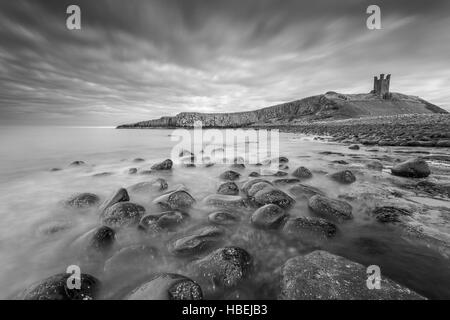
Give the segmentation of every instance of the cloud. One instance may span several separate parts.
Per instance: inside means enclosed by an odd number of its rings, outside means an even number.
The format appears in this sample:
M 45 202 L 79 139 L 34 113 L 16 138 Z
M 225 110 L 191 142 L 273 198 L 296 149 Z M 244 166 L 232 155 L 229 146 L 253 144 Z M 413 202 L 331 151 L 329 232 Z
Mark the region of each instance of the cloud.
M 382 30 L 370 31 L 365 27 L 367 0 L 325 1 L 230 0 L 90 1 L 17 0 L 0 2 L 0 116 L 0 123 L 99 125 L 112 125 L 149 119 L 184 111 L 223 112 L 250 110 L 333 90 L 346 93 L 370 91 L 373 74 L 392 73 L 392 90 L 420 96 L 450 110 L 450 73 L 448 69 L 450 45 L 450 14 L 448 1 L 378 1 L 382 11 Z M 67 5 L 77 3 L 82 9 L 82 31 L 67 31 L 65 24 Z

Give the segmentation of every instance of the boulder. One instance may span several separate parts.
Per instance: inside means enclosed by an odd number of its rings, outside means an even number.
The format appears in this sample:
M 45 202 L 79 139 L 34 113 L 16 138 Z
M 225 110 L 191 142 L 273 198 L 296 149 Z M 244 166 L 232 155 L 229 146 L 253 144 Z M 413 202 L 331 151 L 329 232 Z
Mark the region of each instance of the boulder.
M 229 180 L 233 181 L 239 179 L 240 175 L 239 173 L 231 170 L 230 170 L 223 172 L 219 177 L 224 180 Z
M 373 160 L 369 162 L 366 165 L 367 168 L 373 170 L 382 171 L 383 167 L 383 164 L 379 161 L 377 160 Z
M 309 208 L 314 212 L 318 214 L 337 221 L 342 222 L 353 218 L 352 210 L 352 206 L 348 203 L 344 201 L 333 199 L 320 195 L 316 195 L 309 198 L 308 203 Z
M 202 290 L 198 284 L 192 280 L 184 276 L 177 274 L 163 273 L 165 274 L 160 274 L 155 277 L 134 290 L 127 298 L 127 300 L 202 300 L 203 298 Z
M 151 181 L 140 182 L 133 185 L 127 188 L 132 192 L 141 193 L 147 193 L 161 191 L 165 190 L 168 188 L 168 184 L 166 180 L 162 178 L 157 178 Z
M 189 218 L 188 214 L 177 211 L 168 211 L 156 215 L 152 214 L 148 214 L 142 217 L 139 224 L 139 227 L 144 230 L 155 232 L 159 232 L 164 230 L 169 231 L 173 231 L 177 228 Z
M 436 147 L 450 147 L 450 140 L 446 139 L 448 140 L 438 140 L 436 144 Z
M 247 193 L 248 197 L 254 197 L 256 193 L 266 188 L 271 188 L 273 187 L 272 183 L 266 181 L 262 181 L 254 184 L 251 186 Z
M 325 194 L 324 192 L 317 188 L 307 185 L 303 184 L 299 184 L 290 188 L 289 191 L 291 194 L 297 197 L 302 197 L 306 199 L 308 199 L 313 196 L 316 195 L 320 195 L 324 196 Z
M 115 231 L 109 227 L 107 226 L 101 226 L 95 230 L 91 239 L 90 240 L 89 245 L 89 249 L 93 249 L 97 251 L 101 251 L 104 252 L 110 250 L 114 244 L 115 240 Z
M 365 266 L 342 257 L 323 251 L 315 251 L 304 256 L 300 256 L 289 259 L 281 268 L 281 291 L 279 299 L 286 300 L 371 300 L 376 299 L 389 300 L 424 299 L 423 297 L 407 288 L 394 282 L 386 277 L 382 275 L 381 280 L 380 289 L 374 289 L 370 290 L 367 285 L 368 278 L 367 269 Z
M 182 189 L 177 189 L 179 190 L 170 191 L 160 196 L 153 200 L 153 203 L 158 204 L 163 208 L 167 210 L 181 210 L 181 211 L 189 209 L 195 202 L 195 200 L 186 190 Z
M 159 163 L 155 164 L 150 168 L 153 170 L 168 170 L 172 169 L 173 164 L 172 160 L 168 159 L 165 160 Z
M 128 173 L 128 174 L 133 175 L 131 174 L 136 174 L 137 172 L 137 168 L 129 168 Z
M 98 205 L 100 201 L 100 198 L 96 195 L 92 193 L 79 193 L 72 196 L 64 202 L 67 207 L 69 207 L 79 209 L 86 209 Z
M 194 262 L 191 266 L 193 271 L 208 282 L 220 287 L 230 288 L 235 286 L 242 282 L 250 273 L 252 266 L 252 258 L 246 250 L 238 247 L 225 247 L 216 250 L 205 257 Z
M 145 211 L 144 207 L 130 202 L 119 202 L 109 207 L 101 213 L 100 217 L 103 224 L 107 226 L 114 227 L 118 227 L 129 226 L 134 225 L 139 223 Z
M 214 194 L 207 196 L 203 201 L 206 205 L 215 207 L 224 208 L 244 208 L 247 206 L 247 202 L 245 198 L 243 198 L 240 196 L 225 195 L 219 194 Z
M 300 183 L 300 179 L 292 178 L 283 178 L 279 179 L 275 179 L 273 182 L 274 185 L 286 185 Z
M 93 174 L 92 177 L 104 177 L 109 176 L 115 174 L 112 172 L 101 172 L 99 173 Z
M 412 213 L 407 210 L 402 208 L 398 208 L 390 206 L 384 206 L 380 207 L 376 207 L 372 212 L 373 217 L 374 216 L 376 220 L 382 223 L 388 223 L 399 222 L 401 221 L 401 217 L 407 216 L 411 216 Z
M 217 212 L 210 213 L 208 216 L 208 220 L 212 223 L 218 225 L 231 225 L 235 224 L 239 222 L 239 218 L 235 215 L 229 212 L 225 211 L 215 211 Z
M 261 174 L 255 171 L 254 171 L 250 173 L 249 176 L 250 177 L 259 177 L 260 175 Z
M 192 234 L 179 238 L 169 243 L 168 248 L 171 253 L 177 256 L 188 256 L 192 257 L 201 254 L 217 245 L 221 241 L 221 237 L 224 233 L 223 229 L 215 226 L 207 226 L 194 231 Z
M 71 162 L 69 166 L 74 167 L 82 166 L 86 164 L 84 161 L 79 161 L 80 160 L 76 161 L 73 161 L 72 164 Z
M 274 204 L 284 209 L 291 207 L 295 202 L 295 200 L 289 196 L 289 195 L 282 191 L 273 187 L 266 187 L 255 194 L 253 198 L 255 203 L 260 206 L 268 204 Z
M 420 158 L 414 158 L 398 164 L 394 166 L 391 170 L 392 174 L 398 176 L 414 178 L 424 178 L 430 175 L 431 172 L 427 163 L 424 159 Z
M 301 179 L 307 179 L 312 178 L 313 175 L 311 171 L 305 167 L 302 166 L 298 168 L 291 174 L 294 176 Z
M 67 273 L 61 273 L 45 279 L 34 284 L 20 294 L 18 298 L 22 300 L 91 300 L 96 298 L 100 284 L 99 280 L 92 276 L 87 274 L 81 274 L 81 285 L 80 289 L 69 289 L 67 286 L 67 281 L 71 274 Z
M 286 219 L 287 215 L 282 208 L 274 204 L 268 204 L 261 207 L 254 212 L 251 217 L 250 222 L 256 227 L 264 229 L 277 229 L 283 222 Z
M 126 189 L 124 188 L 120 188 L 109 198 L 103 202 L 103 203 L 100 207 L 100 211 L 103 211 L 109 207 L 119 202 L 125 202 L 130 200 L 130 198 Z
M 342 170 L 344 171 L 339 171 L 332 174 L 330 174 L 330 178 L 335 181 L 344 184 L 350 184 L 356 181 L 356 178 L 353 173 L 349 170 Z
M 359 150 L 360 149 L 359 145 L 355 144 L 351 145 L 348 147 L 350 150 Z
M 244 194 L 248 195 L 248 193 L 251 187 L 255 184 L 261 182 L 265 182 L 271 185 L 272 184 L 268 181 L 264 179 L 251 179 L 244 183 L 244 184 L 241 189 Z
M 316 218 L 306 217 L 302 216 L 302 217 L 291 218 L 287 220 L 287 221 L 283 227 L 283 233 L 289 237 L 289 238 L 298 239 L 305 243 L 311 243 L 315 244 L 321 241 L 326 240 L 335 236 L 337 232 L 337 227 L 332 223 L 324 219 L 320 218 Z
M 238 195 L 239 193 L 239 189 L 235 182 L 225 182 L 220 185 L 217 191 L 218 194 L 229 195 Z
M 136 158 L 132 160 L 134 161 L 132 162 L 138 163 L 146 161 L 145 160 L 141 158 Z

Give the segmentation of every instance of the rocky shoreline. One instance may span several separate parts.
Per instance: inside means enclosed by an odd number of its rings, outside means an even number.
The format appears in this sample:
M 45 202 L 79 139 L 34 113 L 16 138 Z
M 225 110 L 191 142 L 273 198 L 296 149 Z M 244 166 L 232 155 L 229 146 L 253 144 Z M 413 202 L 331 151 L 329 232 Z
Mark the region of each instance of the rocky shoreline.
M 248 164 L 241 163 L 232 165 L 216 178 L 220 186 L 203 199 L 195 199 L 184 185 L 169 185 L 161 175 L 168 172 L 175 172 L 179 169 L 170 158 L 151 166 L 152 180 L 125 188 L 121 188 L 102 201 L 98 195 L 91 193 L 76 194 L 61 202 L 63 206 L 75 212 L 90 210 L 98 215 L 98 226 L 78 240 L 83 266 L 95 264 L 95 274 L 81 274 L 81 289 L 73 291 L 67 288 L 68 274 L 58 274 L 42 280 L 25 289 L 17 298 L 24 299 L 95 299 L 107 296 L 123 299 L 145 299 L 194 300 L 215 298 L 220 293 L 222 298 L 251 298 L 256 296 L 243 289 L 246 285 L 256 290 L 267 290 L 280 299 L 425 299 L 422 295 L 384 276 L 380 290 L 370 290 L 366 285 L 366 266 L 327 250 L 329 243 L 333 243 L 362 208 L 352 205 L 352 195 L 345 193 L 336 198 L 328 195 L 326 191 L 308 184 L 308 179 L 323 174 L 304 167 L 289 168 L 289 159 L 281 156 L 279 160 L 283 175 L 261 176 L 257 170 L 243 175 Z M 400 199 L 411 190 L 447 201 L 450 196 L 449 185 L 429 178 L 442 176 L 422 158 L 414 157 L 395 162 L 389 171 L 399 189 L 384 192 L 395 194 L 394 199 Z M 395 204 L 388 204 L 384 198 L 376 206 L 363 209 L 377 225 L 414 238 L 431 239 L 427 234 L 414 227 L 416 221 L 416 209 Z M 323 176 L 344 190 L 364 176 L 359 170 L 349 169 L 341 161 L 340 169 Z M 120 235 L 125 231 L 146 239 L 164 238 L 165 248 L 155 248 L 149 241 L 128 246 L 122 244 Z M 164 252 L 183 265 L 183 274 L 174 273 L 170 270 L 162 270 L 155 266 L 155 261 Z M 293 249 L 289 259 L 280 262 L 276 245 L 280 240 L 301 244 L 307 255 Z M 150 212 L 133 199 L 136 192 L 144 193 L 155 192 L 159 195 L 149 200 L 158 210 Z M 305 203 L 312 216 L 292 216 L 291 210 L 298 203 Z M 437 245 L 442 255 L 449 257 L 450 243 L 426 240 L 427 245 Z M 124 275 L 125 283 L 120 290 L 110 288 L 108 281 Z M 378 165 L 368 166 L 367 172 L 380 172 L 385 167 L 380 160 Z M 205 213 L 201 221 L 194 223 L 192 216 L 198 209 Z M 353 197 L 382 197 L 381 193 L 369 194 L 362 191 Z M 85 165 L 81 160 L 70 165 L 75 168 Z M 135 160 L 131 163 L 142 163 L 144 159 Z M 192 164 L 192 170 L 203 170 Z M 260 245 L 265 249 L 255 252 Z
M 300 122 L 293 125 L 263 126 L 259 126 L 259 128 L 275 128 L 285 132 L 293 132 L 332 138 L 327 140 L 351 144 L 355 144 L 385 146 L 430 147 L 450 147 L 450 114 L 410 114 L 408 115 L 385 116 L 379 117 L 369 117 L 354 119 L 336 120 L 309 122 Z

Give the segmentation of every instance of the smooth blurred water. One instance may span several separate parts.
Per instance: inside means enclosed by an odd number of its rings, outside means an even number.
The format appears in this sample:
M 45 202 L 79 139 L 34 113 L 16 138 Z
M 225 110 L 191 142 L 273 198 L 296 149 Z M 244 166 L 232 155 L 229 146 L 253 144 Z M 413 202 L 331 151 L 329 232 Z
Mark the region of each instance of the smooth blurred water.
M 170 157 L 172 148 L 176 143 L 171 138 L 172 130 L 118 130 L 111 128 L 16 127 L 0 127 L 0 298 L 8 298 L 35 281 L 64 271 L 68 265 L 79 264 L 83 253 L 83 235 L 99 225 L 98 213 L 94 210 L 82 213 L 67 210 L 60 203 L 76 192 L 92 192 L 104 199 L 117 189 L 159 177 L 166 179 L 170 187 L 180 183 L 184 184 L 199 204 L 191 210 L 192 221 L 190 227 L 205 224 L 208 210 L 200 204 L 203 197 L 215 193 L 221 181 L 218 177 L 229 165 L 217 165 L 207 168 L 186 168 L 178 164 L 169 172 L 162 172 L 149 175 L 128 175 L 128 168 L 149 169 L 153 163 Z M 376 264 L 381 265 L 383 274 L 431 298 L 450 298 L 450 272 L 448 260 L 432 248 L 420 242 L 406 240 L 394 231 L 377 224 L 366 213 L 368 207 L 377 205 L 369 200 L 357 198 L 350 201 L 354 208 L 355 220 L 340 227 L 342 232 L 337 238 L 324 245 L 326 249 L 367 265 Z M 260 289 L 257 285 L 272 278 L 275 269 L 290 257 L 311 250 L 298 243 L 287 241 L 274 232 L 256 231 L 248 224 L 249 211 L 241 213 L 245 218 L 224 240 L 223 245 L 241 245 L 254 256 L 256 265 L 255 273 L 241 290 L 244 294 L 239 297 L 258 298 L 276 298 L 273 292 Z M 364 150 L 350 152 L 345 146 L 314 141 L 309 137 L 288 133 L 280 135 L 280 154 L 289 158 L 289 172 L 302 164 L 312 170 L 331 172 L 343 167 L 329 162 L 343 157 L 318 154 L 322 151 L 342 152 L 366 158 L 374 154 Z M 333 197 L 345 194 L 356 194 L 366 191 L 381 192 L 390 186 L 387 172 L 360 175 L 353 185 L 338 185 L 319 173 L 306 183 L 320 188 Z M 185 273 L 186 261 L 172 257 L 166 250 L 166 244 L 174 234 L 147 238 L 129 230 L 117 234 L 118 248 L 137 243 L 151 244 L 162 252 L 153 266 L 155 271 Z M 143 205 L 148 213 L 161 211 L 150 203 L 159 193 L 144 195 L 130 194 L 132 201 Z M 311 215 L 304 200 L 298 199 L 296 205 L 288 212 L 292 216 Z M 249 164 L 242 172 L 240 182 L 245 181 L 251 171 L 258 169 Z M 123 286 L 127 279 L 107 280 L 106 286 Z M 50 235 L 42 232 L 55 224 L 65 228 Z M 75 160 L 85 161 L 88 165 L 80 167 L 68 167 Z M 364 166 L 355 159 L 348 167 L 358 170 Z M 103 297 L 121 297 L 118 292 L 104 292 Z M 101 269 L 88 270 L 103 280 Z M 94 173 L 110 172 L 111 176 L 93 177 Z M 141 164 L 132 162 L 137 157 L 145 159 Z M 225 293 L 219 293 L 218 298 L 226 298 Z M 50 168 L 62 168 L 52 173 Z M 244 146 L 239 146 L 238 150 L 245 150 Z

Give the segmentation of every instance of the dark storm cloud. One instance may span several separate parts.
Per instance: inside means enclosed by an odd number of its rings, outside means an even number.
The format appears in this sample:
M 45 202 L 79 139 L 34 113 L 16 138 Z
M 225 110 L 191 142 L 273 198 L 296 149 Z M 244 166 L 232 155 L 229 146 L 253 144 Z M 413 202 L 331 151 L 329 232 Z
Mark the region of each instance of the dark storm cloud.
M 115 124 L 174 114 L 183 111 L 223 112 L 253 109 L 332 90 L 347 92 L 366 92 L 370 90 L 372 76 L 381 72 L 393 74 L 392 91 L 418 95 L 436 104 L 450 108 L 450 75 L 448 54 L 450 47 L 450 14 L 448 1 L 377 1 L 382 11 L 382 30 L 371 31 L 366 28 L 366 8 L 373 2 L 353 0 L 343 1 L 217 0 L 141 1 L 14 1 L 0 0 L 0 107 L 1 123 Z M 82 12 L 82 31 L 68 31 L 65 25 L 66 9 L 69 4 L 79 4 Z

